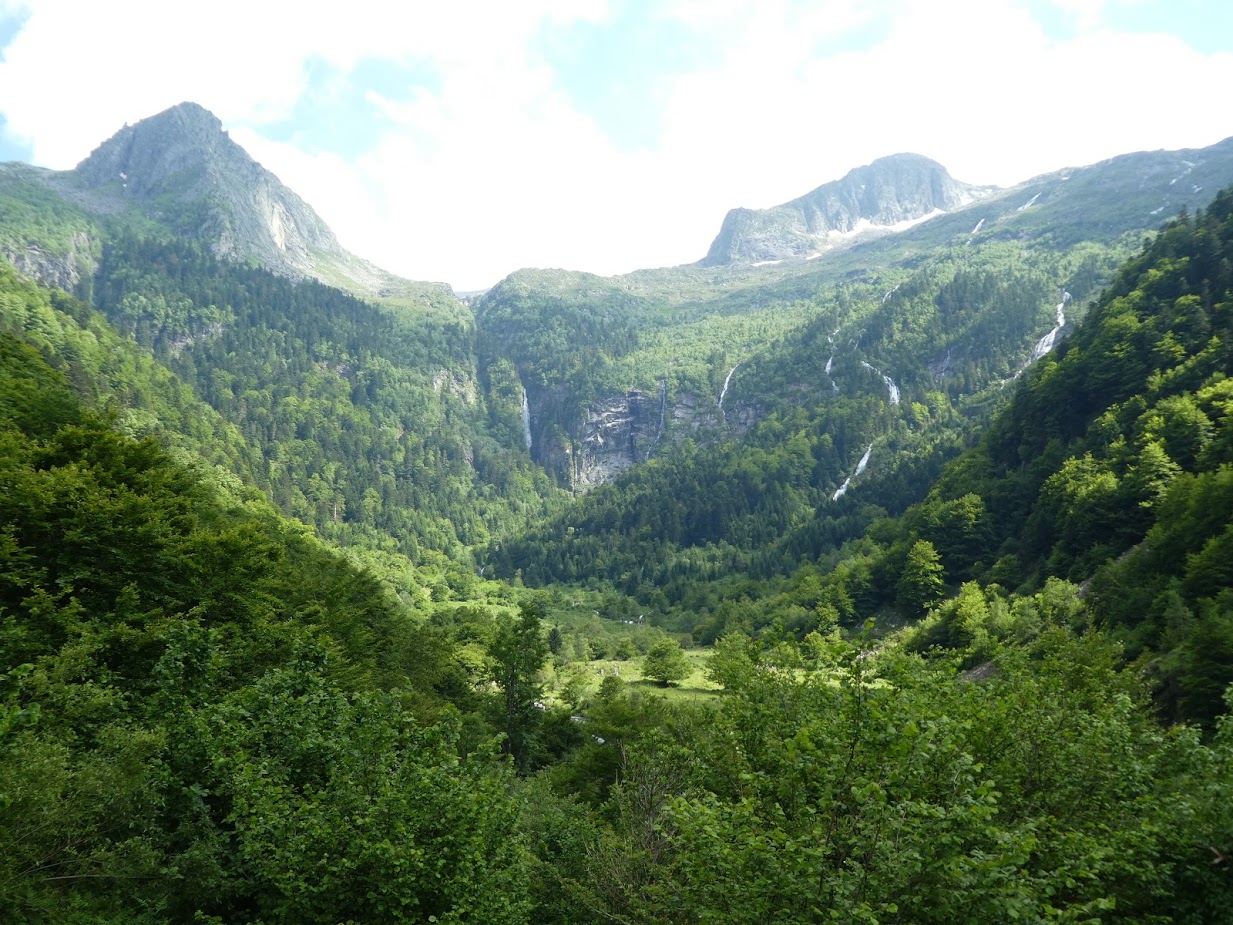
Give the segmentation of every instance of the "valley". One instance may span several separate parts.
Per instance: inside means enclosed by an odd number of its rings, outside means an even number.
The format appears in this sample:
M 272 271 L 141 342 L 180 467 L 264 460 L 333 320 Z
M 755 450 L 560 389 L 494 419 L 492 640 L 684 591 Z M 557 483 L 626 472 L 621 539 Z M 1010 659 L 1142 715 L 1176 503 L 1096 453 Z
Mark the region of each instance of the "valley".
M 966 184 L 917 154 L 883 157 L 770 210 L 732 209 L 698 263 L 613 276 L 524 268 L 465 300 L 443 284 L 404 280 L 345 250 L 314 209 L 251 158 L 204 108 L 187 102 L 121 130 L 69 172 L 0 164 L 0 844 L 0 904 L 19 922 L 564 922 L 965 921 L 1219 921 L 1232 907 L 1233 728 L 1228 721 L 1233 646 L 1233 138 L 1201 150 L 1132 153 L 999 188 Z

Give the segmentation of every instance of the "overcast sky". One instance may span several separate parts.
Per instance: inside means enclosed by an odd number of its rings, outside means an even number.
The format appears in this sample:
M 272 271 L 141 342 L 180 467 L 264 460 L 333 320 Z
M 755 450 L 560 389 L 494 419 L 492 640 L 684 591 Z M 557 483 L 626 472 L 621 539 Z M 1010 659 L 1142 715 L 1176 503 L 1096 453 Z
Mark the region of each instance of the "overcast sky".
M 71 168 L 116 129 L 188 99 L 218 114 L 234 139 L 313 205 L 349 249 L 409 278 L 445 280 L 461 291 L 486 287 L 520 266 L 563 267 L 606 274 L 696 260 L 705 253 L 728 207 L 766 207 L 797 196 L 879 156 L 910 150 L 938 159 L 961 181 L 1010 185 L 1040 173 L 1136 150 L 1205 146 L 1233 134 L 1233 3 L 1222 0 L 558 0 L 349 2 L 0 0 L 0 159 Z

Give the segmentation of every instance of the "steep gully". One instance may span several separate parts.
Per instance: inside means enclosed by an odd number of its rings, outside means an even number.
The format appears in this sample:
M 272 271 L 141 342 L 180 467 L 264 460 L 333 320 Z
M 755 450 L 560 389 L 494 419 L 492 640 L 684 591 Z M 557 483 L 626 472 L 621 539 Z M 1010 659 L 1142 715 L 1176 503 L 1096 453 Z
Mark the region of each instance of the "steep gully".
M 881 376 L 888 388 L 888 397 L 890 405 L 898 405 L 900 402 L 900 390 L 891 378 L 875 367 L 864 361 L 861 361 L 861 366 L 872 371 Z
M 1028 363 L 1034 362 L 1047 354 L 1055 347 L 1058 335 L 1066 323 L 1065 308 L 1071 298 L 1070 293 L 1062 289 L 1060 300 L 1056 306 L 1056 322 L 1054 327 L 1037 342 L 1033 349 Z M 870 459 L 872 444 L 870 444 L 851 476 L 846 479 L 833 495 L 832 500 L 837 500 L 846 494 L 852 481 L 863 473 Z M 861 366 L 874 372 L 881 376 L 887 385 L 890 404 L 898 405 L 900 401 L 900 391 L 891 378 L 865 361 L 861 361 Z M 834 357 L 833 352 L 827 362 L 825 371 L 829 379 Z M 834 337 L 838 334 L 837 330 L 828 336 L 828 342 L 834 345 Z M 836 383 L 831 379 L 832 387 L 838 392 Z M 1033 203 L 1034 199 L 1021 208 L 1026 208 Z M 883 301 L 891 294 L 889 292 Z
M 832 501 L 837 501 L 846 494 L 853 480 L 859 477 L 865 470 L 871 457 L 873 443 L 869 443 L 855 470 L 844 481 L 832 496 Z M 861 365 L 882 377 L 888 389 L 888 400 L 891 405 L 898 405 L 900 401 L 900 390 L 891 378 L 865 361 L 861 361 Z M 832 352 L 827 361 L 825 372 L 832 386 L 833 391 L 838 392 L 840 388 L 831 376 L 833 365 L 834 353 Z M 835 337 L 840 333 L 838 328 L 826 337 L 833 350 Z M 883 304 L 894 293 L 898 285 L 883 297 Z
M 654 439 L 645 454 L 645 460 L 649 460 L 652 453 L 656 447 L 663 433 L 666 415 L 666 391 L 667 379 L 660 381 L 660 414 L 658 426 Z

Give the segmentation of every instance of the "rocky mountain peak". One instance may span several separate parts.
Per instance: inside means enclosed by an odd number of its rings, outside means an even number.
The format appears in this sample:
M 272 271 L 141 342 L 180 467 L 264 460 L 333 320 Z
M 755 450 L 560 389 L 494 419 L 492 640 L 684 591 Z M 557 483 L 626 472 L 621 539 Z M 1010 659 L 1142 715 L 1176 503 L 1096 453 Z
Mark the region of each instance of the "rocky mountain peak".
M 310 206 L 232 140 L 216 116 L 196 103 L 186 102 L 124 128 L 102 144 L 72 171 L 76 184 L 92 194 L 100 206 L 110 201 L 113 207 L 137 206 L 151 218 L 182 233 L 209 240 L 219 256 L 238 259 L 255 259 L 270 269 L 292 276 L 311 275 L 321 255 L 341 257 L 344 252 L 331 231 Z
M 75 173 L 87 185 L 99 188 L 117 181 L 130 197 L 143 198 L 158 192 L 170 178 L 179 178 L 192 168 L 205 168 L 212 162 L 235 155 L 224 147 L 229 144 L 247 157 L 226 135 L 218 118 L 198 104 L 186 102 L 122 129 L 100 145 L 76 167 Z
M 815 256 L 858 236 L 901 230 L 935 215 L 958 208 L 992 192 L 992 188 L 975 186 L 954 180 L 940 163 L 918 154 L 904 153 L 880 158 L 787 203 L 763 210 L 735 209 L 729 212 L 703 263 L 707 265 L 768 262 Z

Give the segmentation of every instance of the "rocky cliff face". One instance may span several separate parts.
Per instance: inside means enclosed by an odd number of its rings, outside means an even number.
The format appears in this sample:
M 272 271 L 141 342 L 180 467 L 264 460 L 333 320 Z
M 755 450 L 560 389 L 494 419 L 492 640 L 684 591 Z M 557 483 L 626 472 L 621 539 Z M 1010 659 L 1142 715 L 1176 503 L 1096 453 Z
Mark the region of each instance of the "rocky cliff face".
M 133 210 L 179 234 L 207 241 L 219 258 L 256 261 L 273 272 L 296 279 L 312 277 L 367 297 L 396 297 L 431 305 L 459 317 L 467 314 L 446 286 L 408 281 L 346 251 L 317 212 L 227 136 L 219 119 L 201 106 L 186 102 L 123 129 L 98 147 L 72 171 L 45 175 L 43 183 L 90 214 L 115 214 Z
M 660 399 L 633 388 L 622 396 L 611 397 L 589 410 L 580 428 L 571 483 L 575 488 L 588 488 L 610 481 L 625 469 L 648 458 L 660 434 Z
M 744 433 L 757 421 L 759 409 L 751 402 L 735 402 L 720 411 L 710 401 L 688 393 L 669 395 L 664 385 L 656 395 L 634 388 L 623 394 L 609 396 L 593 404 L 568 433 L 543 426 L 543 420 L 557 412 L 551 408 L 531 408 L 529 415 L 535 431 L 532 455 L 546 470 L 554 473 L 573 490 L 583 492 L 612 481 L 622 472 L 685 438 L 723 431 L 734 434 Z
M 856 236 L 899 230 L 939 213 L 961 207 L 992 192 L 991 188 L 974 186 L 954 180 L 940 164 L 919 155 L 901 154 L 876 160 L 869 165 L 852 170 L 840 180 L 825 184 L 805 196 L 766 210 L 735 209 L 729 212 L 703 263 L 707 265 L 772 261 L 813 256 Z
M 318 254 L 341 258 L 345 253 L 328 227 L 305 202 L 231 140 L 217 117 L 194 103 L 184 103 L 121 130 L 102 144 L 72 172 L 74 183 L 104 207 L 108 200 L 136 206 L 154 220 L 212 240 L 217 255 L 233 259 L 255 259 L 272 270 L 294 276 L 313 275 Z
M 12 264 L 20 275 L 40 280 L 46 285 L 55 287 L 88 300 L 91 294 L 93 273 L 97 266 L 98 242 L 83 230 L 71 235 L 66 253 L 58 254 L 34 242 L 26 242 L 23 246 L 11 241 L 0 241 L 0 254 Z

